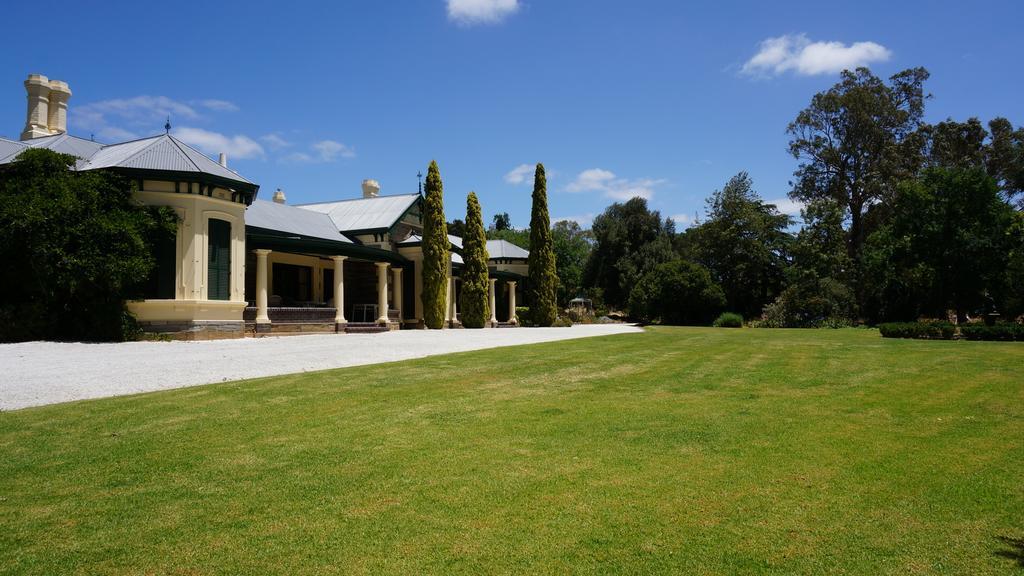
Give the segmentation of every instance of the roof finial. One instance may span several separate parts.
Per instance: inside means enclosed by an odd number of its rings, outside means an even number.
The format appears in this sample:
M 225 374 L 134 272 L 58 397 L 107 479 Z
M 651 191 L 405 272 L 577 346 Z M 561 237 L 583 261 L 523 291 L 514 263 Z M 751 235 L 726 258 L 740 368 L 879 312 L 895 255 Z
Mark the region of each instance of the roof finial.
M 171 128 L 170 118 L 168 114 L 164 127 L 165 129 L 165 133 L 169 133 L 169 132 Z
M 418 190 L 421 195 L 422 193 L 422 172 L 418 171 L 417 175 L 418 181 Z

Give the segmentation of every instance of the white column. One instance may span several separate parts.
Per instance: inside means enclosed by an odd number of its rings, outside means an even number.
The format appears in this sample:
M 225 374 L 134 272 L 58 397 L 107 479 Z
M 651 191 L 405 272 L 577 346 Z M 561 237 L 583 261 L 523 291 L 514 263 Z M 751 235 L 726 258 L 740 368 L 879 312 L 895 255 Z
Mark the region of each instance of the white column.
M 453 320 L 452 313 L 452 303 L 453 297 L 451 281 L 452 275 L 452 262 L 449 254 L 447 266 L 447 280 L 445 290 L 446 290 L 445 301 L 445 323 L 447 324 Z
M 490 315 L 490 323 L 492 327 L 497 323 L 496 316 L 496 279 L 490 277 L 489 282 L 489 293 Z
M 344 261 L 348 258 L 345 256 L 331 256 L 334 263 L 334 296 L 336 311 L 335 324 L 346 324 L 347 321 L 344 315 Z
M 514 324 L 518 323 L 515 310 L 516 308 L 516 281 L 508 281 L 509 295 L 509 322 Z
M 403 299 L 403 287 L 402 276 L 403 268 L 392 267 L 393 283 L 392 293 L 393 295 L 394 307 L 399 313 L 399 321 L 401 324 L 404 320 Z
M 257 315 L 255 320 L 256 324 L 270 324 L 270 320 L 268 314 L 268 279 L 267 275 L 268 269 L 268 256 L 271 250 L 263 249 L 254 250 L 257 260 L 256 274 L 257 292 L 256 297 Z
M 378 324 L 388 324 L 387 280 L 387 273 L 388 263 L 384 262 L 377 262 L 376 264 L 378 271 L 378 308 L 379 316 L 377 320 Z
M 458 299 L 456 287 L 456 279 L 453 275 L 450 280 L 451 306 L 451 319 L 453 324 L 458 321 L 458 305 L 457 303 Z

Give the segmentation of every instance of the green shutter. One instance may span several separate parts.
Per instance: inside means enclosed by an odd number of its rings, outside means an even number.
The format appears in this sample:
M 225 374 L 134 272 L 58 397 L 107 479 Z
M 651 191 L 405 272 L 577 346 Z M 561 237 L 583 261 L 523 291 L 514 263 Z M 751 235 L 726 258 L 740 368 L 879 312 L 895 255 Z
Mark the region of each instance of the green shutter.
M 230 300 L 231 251 L 231 224 L 226 221 L 210 218 L 208 230 L 209 256 L 208 273 L 208 300 Z

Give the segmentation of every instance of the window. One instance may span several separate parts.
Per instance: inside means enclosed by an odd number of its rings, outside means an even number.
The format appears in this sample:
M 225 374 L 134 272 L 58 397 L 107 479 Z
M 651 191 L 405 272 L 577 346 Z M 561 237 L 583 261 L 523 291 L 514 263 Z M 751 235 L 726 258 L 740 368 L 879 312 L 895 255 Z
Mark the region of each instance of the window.
M 230 300 L 231 258 L 231 223 L 223 220 L 215 219 L 210 219 L 208 225 L 208 243 L 209 247 L 208 268 L 208 300 Z

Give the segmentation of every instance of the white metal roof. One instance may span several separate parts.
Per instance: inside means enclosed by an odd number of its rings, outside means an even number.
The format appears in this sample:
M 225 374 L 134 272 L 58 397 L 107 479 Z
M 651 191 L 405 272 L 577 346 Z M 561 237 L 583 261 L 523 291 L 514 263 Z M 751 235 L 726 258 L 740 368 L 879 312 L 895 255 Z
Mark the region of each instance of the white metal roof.
M 325 214 L 263 200 L 256 200 L 246 209 L 245 218 L 245 225 L 249 226 L 308 237 L 352 243 L 353 241 L 337 230 L 329 216 Z
M 401 195 L 372 197 L 330 202 L 298 205 L 299 208 L 324 213 L 330 216 L 338 230 L 344 232 L 389 229 L 421 198 L 418 193 Z
M 529 259 L 529 251 L 507 241 L 502 239 L 500 240 L 487 240 L 487 251 L 490 259 Z

